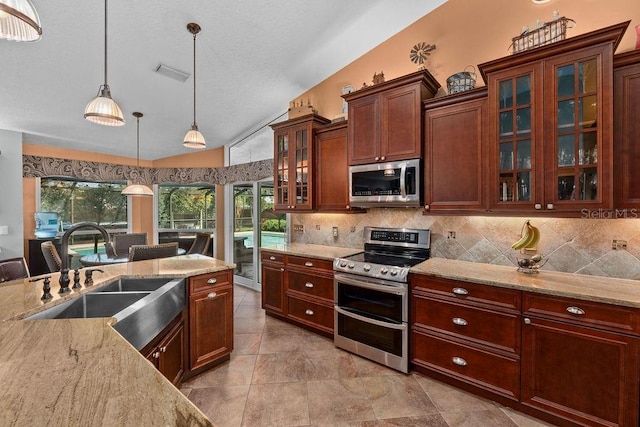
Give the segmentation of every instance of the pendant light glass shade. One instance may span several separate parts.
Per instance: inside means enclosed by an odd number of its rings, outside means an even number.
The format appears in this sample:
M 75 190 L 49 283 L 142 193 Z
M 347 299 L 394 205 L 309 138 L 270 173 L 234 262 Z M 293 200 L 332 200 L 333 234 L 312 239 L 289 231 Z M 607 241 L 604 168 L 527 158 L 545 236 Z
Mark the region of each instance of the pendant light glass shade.
M 39 17 L 35 9 L 30 0 L 4 0 L 0 2 L 0 39 L 15 41 L 24 41 L 28 42 L 41 40 L 42 30 Z
M 104 55 L 104 84 L 100 86 L 96 97 L 89 103 L 85 109 L 84 118 L 90 121 L 101 125 L 110 126 L 121 126 L 125 124 L 124 118 L 121 110 L 115 101 L 112 99 L 109 86 L 107 82 L 107 0 L 105 0 L 105 22 Z
M 193 66 L 194 70 L 193 77 L 193 111 L 194 119 L 191 128 L 184 137 L 183 145 L 188 148 L 199 149 L 206 148 L 206 143 L 203 135 L 199 132 L 196 120 L 196 35 L 200 32 L 201 28 L 197 23 L 190 23 L 186 25 L 188 30 L 193 36 Z
M 146 185 L 138 184 L 132 183 L 134 184 L 129 185 L 122 190 L 121 194 L 129 196 L 153 196 L 154 194 L 152 190 Z M 137 153 L 136 160 L 137 158 L 136 166 L 139 170 L 139 137 L 140 117 L 143 117 L 143 114 L 139 112 L 134 112 L 132 116 L 136 117 L 137 123 L 137 135 L 136 139 L 137 143 Z

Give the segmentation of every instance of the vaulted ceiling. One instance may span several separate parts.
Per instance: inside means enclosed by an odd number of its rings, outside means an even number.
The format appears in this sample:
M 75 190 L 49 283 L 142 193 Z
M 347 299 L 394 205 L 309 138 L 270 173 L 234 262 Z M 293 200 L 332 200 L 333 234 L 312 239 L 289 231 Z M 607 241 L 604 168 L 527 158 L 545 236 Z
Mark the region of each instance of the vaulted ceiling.
M 150 0 L 111 0 L 108 4 L 108 80 L 112 95 L 124 113 L 126 124 L 121 127 L 105 127 L 88 122 L 83 117 L 84 110 L 104 80 L 104 1 L 71 0 L 63 2 L 32 0 L 42 22 L 43 38 L 36 43 L 19 43 L 0 40 L 0 100 L 0 129 L 22 132 L 24 142 L 133 157 L 137 154 L 134 110 L 144 113 L 140 126 L 140 158 L 149 160 L 192 152 L 182 146 L 182 141 L 193 120 L 193 38 L 185 26 L 192 21 L 203 27 L 197 38 L 197 122 L 209 148 L 219 147 L 238 140 L 286 111 L 290 100 L 321 81 L 440 5 L 446 0 L 325 0 L 321 1 L 301 0 L 193 0 L 182 2 Z M 184 83 L 154 72 L 159 63 L 191 74 Z

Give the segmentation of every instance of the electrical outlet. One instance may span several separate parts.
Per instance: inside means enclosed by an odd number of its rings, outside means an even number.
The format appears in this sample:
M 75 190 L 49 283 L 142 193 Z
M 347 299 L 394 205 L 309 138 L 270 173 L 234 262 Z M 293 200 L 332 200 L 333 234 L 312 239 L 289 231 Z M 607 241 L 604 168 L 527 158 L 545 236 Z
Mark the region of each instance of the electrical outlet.
M 626 250 L 627 248 L 627 241 L 625 240 L 615 240 L 615 238 L 612 242 L 612 249 L 615 250 Z
M 8 227 L 9 226 L 3 225 L 5 226 L 0 226 L 0 235 L 7 235 L 9 234 Z
M 300 224 L 294 224 L 293 227 L 293 231 L 295 232 L 299 232 L 303 233 L 304 231 L 304 225 Z
M 320 230 L 320 225 L 318 224 L 315 225 L 316 230 Z
M 355 233 L 356 229 L 356 228 L 355 226 L 351 226 L 350 228 L 350 232 L 353 233 Z
M 456 232 L 454 231 L 448 231 L 447 238 L 448 239 L 455 239 L 456 237 Z
M 333 237 L 338 237 L 338 227 L 334 226 L 333 228 L 332 226 L 332 231 Z

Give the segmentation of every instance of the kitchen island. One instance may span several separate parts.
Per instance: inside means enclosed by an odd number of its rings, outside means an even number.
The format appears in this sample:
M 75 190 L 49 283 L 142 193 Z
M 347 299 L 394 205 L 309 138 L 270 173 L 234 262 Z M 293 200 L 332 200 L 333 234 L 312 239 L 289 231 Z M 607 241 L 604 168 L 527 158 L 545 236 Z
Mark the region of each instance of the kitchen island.
M 0 425 L 183 425 L 208 426 L 212 423 L 132 346 L 112 328 L 114 320 L 110 318 L 43 320 L 21 320 L 28 316 L 97 288 L 120 277 L 187 277 L 233 269 L 233 264 L 199 255 L 181 256 L 100 267 L 103 273 L 94 272 L 94 285 L 86 286 L 62 296 L 58 292 L 58 273 L 50 274 L 52 299 L 45 302 L 41 301 L 43 281 L 32 282 L 28 279 L 8 282 L 0 287 L 0 340 L 2 351 L 0 355 L 0 380 L 3 385 L 0 395 Z

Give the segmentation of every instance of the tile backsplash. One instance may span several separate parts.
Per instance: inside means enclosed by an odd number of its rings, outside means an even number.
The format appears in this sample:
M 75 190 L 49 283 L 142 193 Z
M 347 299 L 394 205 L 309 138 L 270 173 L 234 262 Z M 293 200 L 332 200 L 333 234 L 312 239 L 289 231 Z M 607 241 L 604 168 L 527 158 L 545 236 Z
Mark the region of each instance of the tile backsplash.
M 304 231 L 291 231 L 292 242 L 359 248 L 363 248 L 363 227 L 368 226 L 422 228 L 431 229 L 431 256 L 492 264 L 514 265 L 512 258 L 517 254 L 510 246 L 519 238 L 524 222 L 528 219 L 542 232 L 538 251 L 549 260 L 541 269 L 583 274 L 640 280 L 640 219 L 602 219 L 464 216 L 424 216 L 421 209 L 370 209 L 366 214 L 291 214 L 291 226 L 304 225 Z M 613 240 L 626 241 L 626 249 L 613 249 Z M 455 232 L 455 238 L 449 237 L 449 232 Z M 334 236 L 334 227 L 337 227 L 337 236 Z

